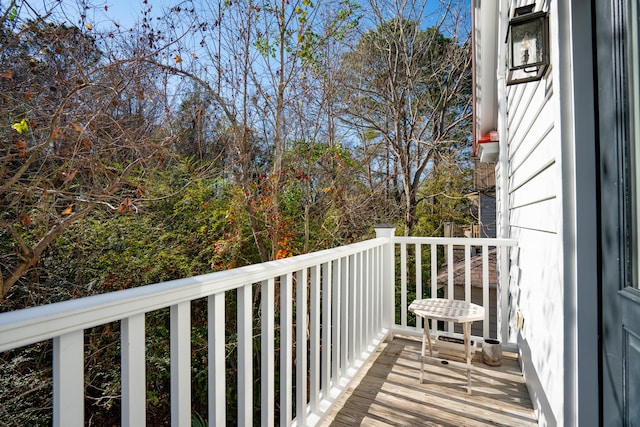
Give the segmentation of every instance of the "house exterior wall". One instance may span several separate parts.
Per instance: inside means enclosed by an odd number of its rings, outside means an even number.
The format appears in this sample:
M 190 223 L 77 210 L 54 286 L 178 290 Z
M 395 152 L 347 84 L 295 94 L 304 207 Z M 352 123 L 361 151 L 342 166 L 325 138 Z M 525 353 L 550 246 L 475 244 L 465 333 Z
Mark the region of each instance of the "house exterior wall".
M 498 129 L 500 137 L 500 153 L 496 168 L 496 183 L 498 236 L 518 239 L 518 249 L 511 254 L 510 300 L 515 301 L 509 320 L 510 332 L 519 344 L 522 365 L 532 401 L 538 413 L 540 425 L 587 425 L 598 420 L 597 265 L 595 229 L 596 198 L 593 119 L 593 77 L 590 64 L 590 11 L 588 6 L 551 0 L 537 3 L 535 10 L 549 11 L 551 65 L 541 81 L 506 86 L 506 46 L 507 24 L 515 8 L 532 2 L 501 0 L 499 6 L 497 61 L 498 91 Z
M 511 314 L 510 329 L 518 340 L 523 369 L 532 400 L 538 412 L 540 425 L 562 425 L 565 408 L 564 362 L 563 358 L 565 334 L 560 325 L 564 324 L 563 206 L 561 128 L 558 95 L 561 89 L 557 73 L 552 65 L 541 81 L 507 86 L 503 78 L 498 102 L 502 105 L 499 118 L 501 144 L 505 146 L 506 161 L 498 165 L 496 180 L 499 186 L 507 186 L 498 190 L 498 208 L 506 217 L 502 229 L 508 236 L 518 240 L 517 262 L 511 278 L 511 300 L 518 302 Z M 551 52 L 557 52 L 558 44 L 554 42 L 558 24 L 554 4 L 536 3 L 536 10 L 550 11 Z M 517 2 L 502 1 L 500 6 L 501 28 L 505 32 L 510 10 L 522 5 Z M 507 63 L 505 46 L 498 46 L 498 65 Z M 500 45 L 506 38 L 506 33 L 498 36 Z M 506 65 L 502 71 L 506 76 Z

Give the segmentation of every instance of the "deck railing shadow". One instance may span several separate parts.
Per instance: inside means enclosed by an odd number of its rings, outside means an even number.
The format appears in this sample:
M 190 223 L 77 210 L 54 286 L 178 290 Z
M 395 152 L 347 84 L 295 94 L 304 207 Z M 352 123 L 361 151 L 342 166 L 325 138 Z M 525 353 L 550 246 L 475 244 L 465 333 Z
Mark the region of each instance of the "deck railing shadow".
M 416 426 L 425 425 L 472 425 L 533 426 L 538 425 L 514 354 L 506 355 L 503 365 L 499 367 L 483 366 L 480 357 L 474 358 L 473 393 L 469 396 L 466 392 L 466 377 L 464 373 L 445 367 L 425 365 L 427 372 L 422 385 L 419 380 L 419 369 L 420 341 L 414 338 L 396 336 L 393 341 L 388 343 L 360 381 L 349 393 L 340 410 L 330 415 L 324 426 L 368 425 Z

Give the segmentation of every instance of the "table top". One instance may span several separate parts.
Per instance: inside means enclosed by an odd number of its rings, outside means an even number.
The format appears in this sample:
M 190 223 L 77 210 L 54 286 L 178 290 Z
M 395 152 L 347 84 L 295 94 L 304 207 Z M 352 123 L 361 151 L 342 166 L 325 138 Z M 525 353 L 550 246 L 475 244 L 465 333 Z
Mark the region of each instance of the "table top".
M 413 312 L 418 316 L 426 318 L 462 323 L 483 320 L 484 318 L 484 307 L 468 302 L 460 300 L 452 300 L 444 298 L 430 298 L 426 299 L 414 300 L 409 306 L 409 310 Z

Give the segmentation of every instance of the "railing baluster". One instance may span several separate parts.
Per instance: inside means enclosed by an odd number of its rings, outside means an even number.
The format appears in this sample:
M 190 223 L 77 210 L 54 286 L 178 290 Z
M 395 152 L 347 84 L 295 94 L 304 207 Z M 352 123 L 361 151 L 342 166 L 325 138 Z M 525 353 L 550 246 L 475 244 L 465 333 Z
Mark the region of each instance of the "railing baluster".
M 292 273 L 280 277 L 280 294 L 281 298 L 280 311 L 280 426 L 288 426 L 292 418 L 292 336 L 293 332 L 292 327 Z
M 209 426 L 226 425 L 226 383 L 225 360 L 226 353 L 225 336 L 225 296 L 224 292 L 220 292 L 208 297 L 208 376 Z
M 171 306 L 170 311 L 170 356 L 171 386 L 170 396 L 171 402 L 171 426 L 176 427 L 187 425 L 191 423 L 191 358 L 190 309 L 191 305 L 190 300 Z
M 433 243 L 429 246 L 431 246 L 431 294 L 431 298 L 437 298 L 437 275 L 438 265 L 437 248 L 437 244 Z M 431 332 L 433 333 L 437 330 L 437 326 L 436 322 L 432 321 L 430 326 L 426 325 L 424 327 L 429 327 Z
M 455 299 L 454 292 L 455 294 L 454 283 L 454 278 L 453 274 L 454 266 L 454 245 L 450 242 L 447 246 L 447 268 L 448 272 L 447 289 L 447 293 L 448 299 L 452 300 Z M 451 333 L 454 331 L 454 326 L 453 322 L 447 322 L 447 331 Z
M 503 343 L 508 342 L 509 334 L 509 302 L 510 284 L 512 269 L 518 269 L 516 262 L 510 267 L 509 260 L 509 249 L 506 247 L 501 247 L 499 251 L 499 270 L 498 299 L 497 303 L 500 308 L 497 312 L 497 317 L 498 327 L 497 338 L 502 340 Z M 514 253 L 518 250 L 516 249 L 511 251 Z
M 340 317 L 340 355 L 341 377 L 346 375 L 349 365 L 348 350 L 349 332 L 348 323 L 349 321 L 348 316 L 349 300 L 348 295 L 349 279 L 349 270 L 350 266 L 348 257 L 341 258 L 341 268 L 340 291 L 341 296 Z
M 465 302 L 471 302 L 471 253 L 469 244 L 465 244 L 465 285 Z
M 370 313 L 368 329 L 368 341 L 370 342 L 373 338 L 377 329 L 378 321 L 377 315 L 378 313 L 378 287 L 379 271 L 375 263 L 375 251 L 370 249 L 367 253 L 370 273 L 369 284 L 370 288 L 368 301 Z
M 365 252 L 362 252 L 359 254 L 360 258 L 360 267 L 362 276 L 360 280 L 360 300 L 359 302 L 361 306 L 360 323 L 358 329 L 360 337 L 360 347 L 359 352 L 360 358 L 362 353 L 362 352 L 366 350 L 366 343 L 367 307 L 366 301 L 367 293 L 367 274 Z
M 486 339 L 490 337 L 490 314 L 489 291 L 489 265 L 488 256 L 489 248 L 487 245 L 483 245 L 482 250 L 482 265 L 483 267 L 482 272 L 483 282 L 482 280 L 483 292 L 483 307 L 485 307 L 485 318 L 483 322 L 483 338 Z
M 53 426 L 58 427 L 84 427 L 84 332 L 80 330 L 61 335 L 53 339 Z
M 400 267 L 401 269 L 401 293 L 400 297 L 401 301 L 400 307 L 401 311 L 401 324 L 403 327 L 407 327 L 407 253 L 406 244 L 402 242 L 401 247 Z
M 415 292 L 416 296 L 416 299 L 423 299 L 422 282 L 422 247 L 420 243 L 415 243 L 415 278 L 416 288 Z M 422 319 L 416 316 L 415 325 L 418 330 L 422 329 Z
M 364 306 L 363 299 L 364 295 L 363 290 L 363 274 L 364 274 L 362 258 L 362 252 L 355 254 L 356 271 L 355 276 L 356 281 L 355 286 L 356 290 L 355 295 L 355 330 L 356 332 L 354 337 L 355 339 L 354 351 L 355 355 L 355 360 L 360 360 L 362 355 L 363 333 L 363 316 Z
M 273 277 L 269 279 L 262 281 L 261 286 L 261 386 L 260 390 L 261 398 L 261 425 L 264 427 L 272 427 L 274 424 L 275 406 L 274 402 L 275 390 L 274 335 L 274 326 L 275 312 L 274 307 L 275 291 L 274 293 L 275 281 Z
M 437 275 L 438 265 L 437 248 L 437 244 L 433 243 L 430 246 L 431 277 L 431 293 L 430 298 L 437 298 Z
M 238 288 L 237 293 L 237 338 L 238 396 L 238 424 L 249 426 L 253 424 L 252 414 L 253 408 L 253 392 L 252 341 L 252 285 L 248 284 Z
M 314 265 L 310 271 L 310 323 L 309 327 L 310 333 L 310 364 L 309 368 L 310 372 L 310 394 L 309 398 L 310 402 L 310 411 L 313 415 L 319 413 L 319 396 L 321 384 L 320 373 L 320 362 L 321 342 L 320 338 L 321 306 L 321 292 L 320 281 L 321 277 L 319 265 Z
M 302 426 L 307 426 L 307 332 L 307 327 L 306 323 L 307 315 L 307 269 L 296 271 L 296 360 L 295 364 L 296 368 L 296 413 L 297 425 Z
M 363 313 L 363 319 L 362 317 L 363 324 L 361 329 L 363 333 L 364 349 L 366 351 L 368 347 L 368 343 L 370 338 L 370 332 L 371 314 L 372 306 L 370 301 L 372 285 L 372 278 L 368 255 L 368 251 L 362 252 L 363 276 L 363 291 L 362 298 L 364 306 Z
M 341 280 L 341 258 L 333 262 L 334 264 L 332 286 L 332 326 L 331 369 L 331 374 L 334 388 L 339 383 L 340 371 L 340 355 L 341 333 L 340 327 L 341 323 L 341 319 L 340 315 L 341 309 Z
M 331 341 L 331 314 L 332 310 L 331 306 L 332 298 L 332 262 L 327 262 L 322 265 L 322 343 L 321 366 L 321 384 L 322 394 L 325 399 L 328 399 L 331 386 L 331 350 L 332 346 Z
M 383 265 L 384 255 L 381 247 L 371 249 L 371 260 L 372 266 L 371 270 L 374 271 L 373 299 L 371 303 L 371 314 L 373 318 L 371 333 L 369 336 L 369 340 L 373 340 L 374 336 L 378 334 L 383 327 L 383 320 L 382 316 L 378 316 L 377 314 L 384 311 L 383 302 L 384 282 L 383 278 L 384 270 Z M 387 329 L 392 330 L 394 319 L 392 316 L 390 325 L 384 325 Z M 393 262 L 391 268 L 395 269 L 395 262 Z M 392 288 L 391 292 L 392 296 L 395 291 Z
M 349 264 L 348 295 L 349 304 L 347 313 L 348 325 L 348 347 L 347 351 L 349 364 L 347 369 L 351 369 L 355 365 L 356 355 L 356 342 L 357 338 L 356 325 L 357 308 L 356 304 L 357 292 L 356 271 L 357 267 L 356 262 L 356 255 L 349 256 Z
M 127 427 L 140 426 L 146 424 L 146 388 L 145 365 L 145 314 L 138 314 L 121 320 L 121 341 L 122 399 L 121 420 L 122 426 Z

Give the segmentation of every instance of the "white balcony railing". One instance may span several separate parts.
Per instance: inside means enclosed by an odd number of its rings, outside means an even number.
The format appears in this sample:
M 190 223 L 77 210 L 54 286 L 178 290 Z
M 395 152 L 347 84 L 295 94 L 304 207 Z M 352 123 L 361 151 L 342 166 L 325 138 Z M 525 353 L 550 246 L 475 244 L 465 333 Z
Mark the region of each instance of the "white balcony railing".
M 478 238 L 403 237 L 402 237 L 394 237 L 396 260 L 399 254 L 399 272 L 390 273 L 399 301 L 396 317 L 401 319 L 393 325 L 393 331 L 413 334 L 422 333 L 422 324 L 409 325 L 407 309 L 410 302 L 408 295 L 426 297 L 443 295 L 448 298 L 455 298 L 473 302 L 485 307 L 485 318 L 482 324 L 482 331 L 473 337 L 479 342 L 484 338 L 498 338 L 508 347 L 514 348 L 516 343 L 510 341 L 508 324 L 509 318 L 509 248 L 515 246 L 517 242 L 512 239 Z M 452 335 L 456 335 L 453 324 L 449 322 L 444 329 Z M 425 266 L 430 270 L 430 280 L 423 280 Z M 490 252 L 495 248 L 497 253 L 490 260 Z M 493 268 L 497 277 L 492 278 L 489 271 Z M 411 252 L 411 263 L 408 262 L 408 252 Z M 445 280 L 438 280 L 445 275 Z
M 208 417 L 210 426 L 225 425 L 227 416 L 225 359 L 226 355 L 225 292 L 237 292 L 237 356 L 238 378 L 237 415 L 238 425 L 253 425 L 253 338 L 253 296 L 260 292 L 260 424 L 272 426 L 277 418 L 282 425 L 312 426 L 318 423 L 382 341 L 394 332 L 419 333 L 420 325 L 409 325 L 407 319 L 408 293 L 424 296 L 427 287 L 435 297 L 439 285 L 436 280 L 438 262 L 431 262 L 431 282 L 423 290 L 423 245 L 434 261 L 443 250 L 452 258 L 453 246 L 464 248 L 467 277 L 472 269 L 469 260 L 472 248 L 479 246 L 486 255 L 489 247 L 506 247 L 514 245 L 512 240 L 481 239 L 402 238 L 393 236 L 393 229 L 378 229 L 378 238 L 356 244 L 281 260 L 12 312 L 0 314 L 0 353 L 53 338 L 53 425 L 58 426 L 84 426 L 84 330 L 97 326 L 120 321 L 121 341 L 122 426 L 145 426 L 146 413 L 145 364 L 145 314 L 163 308 L 170 308 L 171 424 L 175 426 L 191 426 L 191 301 L 208 298 Z M 502 292 L 498 306 L 499 336 L 506 337 L 507 292 Z M 488 258 L 483 254 L 483 289 L 489 289 Z M 454 297 L 452 263 L 448 263 L 448 297 Z M 275 359 L 275 321 L 279 321 L 279 364 Z M 505 252 L 498 257 L 499 269 L 506 272 L 508 259 Z M 486 317 L 483 335 L 488 336 L 490 319 Z M 490 305 L 489 292 L 483 292 L 483 304 Z M 414 271 L 407 267 L 408 246 Z M 399 260 L 401 265 L 397 275 L 395 266 Z M 280 379 L 277 395 L 275 377 Z M 276 415 L 276 395 L 280 411 Z M 396 313 L 397 294 L 400 313 Z M 275 376 L 276 365 L 281 371 Z M 503 290 L 507 283 L 503 276 Z

